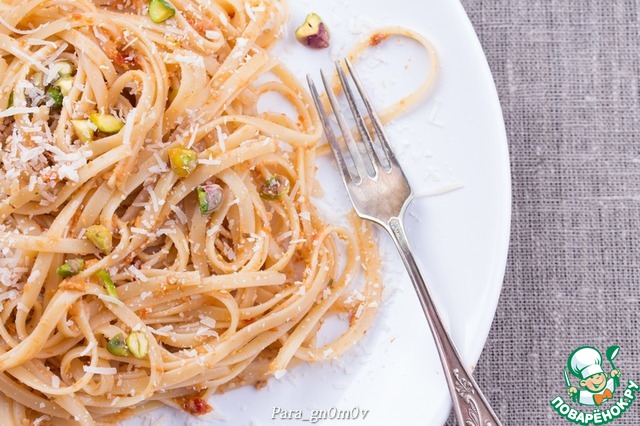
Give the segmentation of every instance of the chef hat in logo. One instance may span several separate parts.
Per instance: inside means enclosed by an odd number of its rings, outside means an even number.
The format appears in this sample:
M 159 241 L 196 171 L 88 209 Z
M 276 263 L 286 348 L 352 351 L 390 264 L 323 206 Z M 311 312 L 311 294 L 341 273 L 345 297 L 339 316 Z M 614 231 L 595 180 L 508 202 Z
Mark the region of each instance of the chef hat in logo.
M 568 360 L 568 367 L 573 375 L 582 379 L 585 379 L 595 374 L 603 373 L 602 364 L 602 356 L 598 350 L 592 347 L 582 347 L 575 350 L 570 356 Z

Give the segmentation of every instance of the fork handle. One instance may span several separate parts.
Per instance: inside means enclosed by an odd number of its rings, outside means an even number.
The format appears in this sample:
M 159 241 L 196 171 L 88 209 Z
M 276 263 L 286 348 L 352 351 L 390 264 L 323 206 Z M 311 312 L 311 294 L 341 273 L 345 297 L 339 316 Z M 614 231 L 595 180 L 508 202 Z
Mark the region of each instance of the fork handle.
M 393 217 L 387 222 L 389 231 L 412 281 L 432 332 L 444 370 L 447 383 L 453 402 L 453 408 L 459 425 L 470 426 L 500 426 L 501 423 L 492 409 L 469 371 L 464 365 L 452 340 L 442 322 L 410 248 L 401 218 Z

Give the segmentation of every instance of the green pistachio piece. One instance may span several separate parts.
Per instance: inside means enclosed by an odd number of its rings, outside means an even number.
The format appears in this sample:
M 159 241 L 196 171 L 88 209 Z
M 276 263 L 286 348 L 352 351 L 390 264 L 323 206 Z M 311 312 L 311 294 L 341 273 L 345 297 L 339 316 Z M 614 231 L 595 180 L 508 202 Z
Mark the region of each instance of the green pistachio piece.
M 60 60 L 62 61 L 57 61 L 53 63 L 53 68 L 58 74 L 61 77 L 72 76 L 75 71 L 75 67 L 73 63 L 69 61 L 65 60 Z
M 124 127 L 124 123 L 121 119 L 116 116 L 111 114 L 94 112 L 90 114 L 90 120 L 101 132 L 109 134 L 114 134 L 120 131 Z
M 57 268 L 57 275 L 64 277 L 70 277 L 76 275 L 84 269 L 85 265 L 85 261 L 83 259 L 76 258 L 70 259 L 65 262 Z
M 70 76 L 60 77 L 57 81 L 53 82 L 53 86 L 59 88 L 63 96 L 68 96 L 68 95 L 71 90 L 73 86 L 74 80 L 74 78 Z
M 92 225 L 87 228 L 85 234 L 88 239 L 102 252 L 106 254 L 110 253 L 113 248 L 112 241 L 112 235 L 110 231 L 105 226 L 101 225 Z
M 110 275 L 108 271 L 104 269 L 100 269 L 102 270 L 97 271 L 95 275 L 101 280 L 106 290 L 108 295 L 117 299 L 118 299 L 118 296 L 115 285 L 112 280 Z
M 183 146 L 180 145 L 172 147 L 169 151 L 169 157 L 172 170 L 180 177 L 187 177 L 194 171 L 197 166 L 198 157 L 196 152 Z
M 75 134 L 81 142 L 86 143 L 93 141 L 94 132 L 94 128 L 92 124 L 89 120 L 70 120 Z
M 108 352 L 116 356 L 120 356 L 124 357 L 129 355 L 129 351 L 124 337 L 122 333 L 118 333 L 118 334 L 111 338 L 108 342 L 106 348 Z
M 129 351 L 137 358 L 143 358 L 147 355 L 149 348 L 149 343 L 144 333 L 139 331 L 132 331 L 126 339 L 126 343 Z
M 223 190 L 219 185 L 215 184 L 210 184 L 206 185 L 198 186 L 196 189 L 200 211 L 203 216 L 207 215 L 219 208 L 222 198 L 223 194 Z
M 165 0 L 149 0 L 149 15 L 151 19 L 155 23 L 161 23 L 169 19 L 175 15 L 176 11 L 172 6 L 172 5 Z
M 278 175 L 273 175 L 261 186 L 260 194 L 263 199 L 271 200 L 275 200 L 279 199 L 288 194 L 290 187 L 289 180 L 285 177 Z
M 52 108 L 58 110 L 62 108 L 64 95 L 63 96 L 61 89 L 58 87 L 54 86 L 47 88 L 47 94 L 53 101 L 54 102 Z
M 306 16 L 305 22 L 295 31 L 296 39 L 302 44 L 311 48 L 318 49 L 323 49 L 329 47 L 330 43 L 330 35 L 326 26 L 318 14 L 312 13 Z

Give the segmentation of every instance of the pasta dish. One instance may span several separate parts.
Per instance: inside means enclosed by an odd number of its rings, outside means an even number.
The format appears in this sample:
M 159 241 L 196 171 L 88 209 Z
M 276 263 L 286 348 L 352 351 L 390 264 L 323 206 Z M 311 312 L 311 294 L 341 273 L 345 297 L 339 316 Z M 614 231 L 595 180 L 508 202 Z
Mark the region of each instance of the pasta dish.
M 342 307 L 341 295 L 356 267 L 357 247 L 363 247 L 370 264 L 378 262 L 368 234 L 359 232 L 360 245 L 348 230 L 322 224 L 309 201 L 317 185 L 314 179 L 314 149 L 321 132 L 309 100 L 295 78 L 266 51 L 276 40 L 287 11 L 274 1 L 235 9 L 231 3 L 172 2 L 179 13 L 159 24 L 149 18 L 146 2 L 53 1 L 3 2 L 1 29 L 2 182 L 0 207 L 2 258 L 1 386 L 3 402 L 17 425 L 25 418 L 74 419 L 84 425 L 111 418 L 125 409 L 157 403 L 174 404 L 197 414 L 207 408 L 202 391 L 213 392 L 243 384 L 257 383 L 301 360 L 317 360 L 338 355 L 363 333 L 371 319 L 378 295 L 374 267 L 349 331 L 332 344 L 315 348 L 312 339 L 324 316 Z M 257 113 L 257 99 L 268 91 L 282 94 L 300 114 L 296 122 L 281 113 Z M 339 271 L 337 237 L 344 242 L 346 265 Z M 257 84 L 256 79 L 269 71 L 273 79 Z
M 322 192 L 315 178 L 315 160 L 322 129 L 309 96 L 290 71 L 269 53 L 288 18 L 286 5 L 278 0 L 244 2 L 171 0 L 5 0 L 0 3 L 0 408 L 4 424 L 107 424 L 165 404 L 199 415 L 212 410 L 206 400 L 214 393 L 249 384 L 259 387 L 297 364 L 335 358 L 357 342 L 371 324 L 381 297 L 378 253 L 368 226 L 352 217 L 350 229 L 324 223 L 311 200 Z M 320 343 L 316 336 L 327 316 L 347 315 L 348 330 L 329 343 Z M 258 100 L 267 93 L 277 93 L 295 109 L 295 116 L 258 109 Z M 356 276 L 364 277 L 358 289 L 350 286 Z

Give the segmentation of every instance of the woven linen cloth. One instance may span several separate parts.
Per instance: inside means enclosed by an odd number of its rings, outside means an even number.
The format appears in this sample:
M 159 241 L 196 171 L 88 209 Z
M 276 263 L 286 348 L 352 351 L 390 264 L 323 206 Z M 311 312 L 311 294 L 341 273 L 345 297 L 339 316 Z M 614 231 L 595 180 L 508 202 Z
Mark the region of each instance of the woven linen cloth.
M 604 1 L 462 0 L 484 49 L 496 83 L 504 115 L 509 142 L 513 188 L 512 236 L 504 287 L 490 334 L 474 375 L 505 425 L 571 425 L 556 413 L 549 403 L 556 395 L 568 399 L 562 371 L 572 350 L 586 344 L 596 347 L 604 357 L 607 346 L 618 345 L 621 349 L 614 363 L 622 374 L 622 389 L 629 379 L 640 382 L 640 190 L 640 117 L 638 93 L 640 69 L 639 5 L 637 1 L 611 0 Z M 640 401 L 634 402 L 612 425 L 640 425 Z M 572 407 L 591 413 L 593 407 L 582 407 L 573 402 Z M 608 373 L 612 368 L 604 358 L 603 369 Z M 580 380 L 571 377 L 575 387 Z M 619 389 L 613 398 L 622 396 Z

